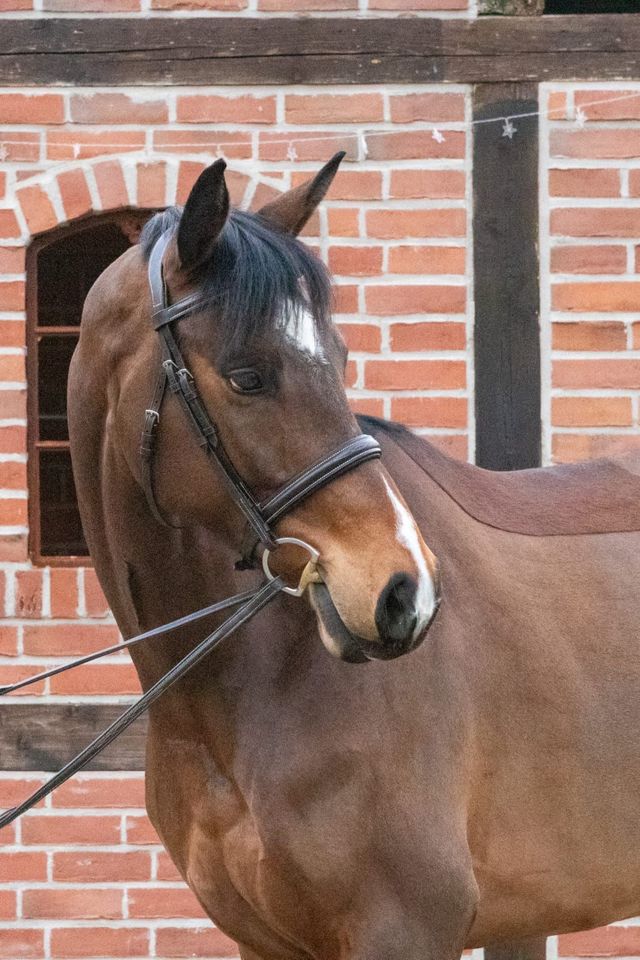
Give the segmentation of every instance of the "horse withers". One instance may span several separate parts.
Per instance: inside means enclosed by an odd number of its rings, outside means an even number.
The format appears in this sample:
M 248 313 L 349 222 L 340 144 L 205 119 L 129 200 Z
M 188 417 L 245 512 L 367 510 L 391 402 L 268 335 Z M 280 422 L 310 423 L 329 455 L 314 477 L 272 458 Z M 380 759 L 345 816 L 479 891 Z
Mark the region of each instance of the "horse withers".
M 464 947 L 577 929 L 632 915 L 640 910 L 638 787 L 640 782 L 637 617 L 640 481 L 632 469 L 591 466 L 504 476 L 456 464 L 404 430 L 372 420 L 364 425 L 383 445 L 383 462 L 366 462 L 322 487 L 277 522 L 277 536 L 302 539 L 320 552 L 315 576 L 303 600 L 283 596 L 165 694 L 150 711 L 146 772 L 148 812 L 171 856 L 210 917 L 239 943 L 243 960 L 454 960 Z M 155 432 L 151 504 L 139 440 L 162 358 L 147 282 L 147 262 L 160 237 L 171 231 L 162 262 L 166 299 L 175 305 L 196 294 L 197 307 L 170 324 L 177 345 L 237 480 L 258 503 L 360 432 L 347 404 L 343 381 L 346 351 L 330 319 L 330 287 L 322 266 L 295 237 L 329 187 L 339 155 L 312 180 L 253 214 L 230 211 L 221 160 L 200 175 L 184 209 L 161 213 L 148 224 L 142 240 L 102 274 L 88 296 L 69 381 L 69 417 L 74 468 L 85 532 L 100 579 L 125 637 L 165 622 L 259 581 L 257 574 L 234 569 L 247 544 L 246 525 L 220 469 L 193 438 L 177 391 L 163 396 Z M 202 630 L 188 627 L 133 654 L 142 685 L 146 690 L 202 638 Z M 273 564 L 294 581 L 305 558 L 283 548 L 272 554 Z

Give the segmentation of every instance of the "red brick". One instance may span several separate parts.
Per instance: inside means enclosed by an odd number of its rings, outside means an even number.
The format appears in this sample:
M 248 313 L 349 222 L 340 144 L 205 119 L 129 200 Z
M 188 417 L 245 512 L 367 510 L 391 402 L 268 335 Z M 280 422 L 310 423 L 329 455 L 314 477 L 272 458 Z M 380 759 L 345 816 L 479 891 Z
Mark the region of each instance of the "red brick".
M 640 281 L 605 281 L 601 282 L 575 283 L 557 283 L 552 286 L 552 307 L 557 310 L 568 311 L 576 310 L 586 312 L 614 311 L 629 312 L 636 312 L 640 306 Z
M 22 463 L 8 462 L 0 463 L 0 488 L 16 490 L 26 490 L 27 483 L 26 472 L 26 464 Z
M 23 819 L 22 824 L 23 844 L 28 845 L 34 844 L 50 846 L 89 845 L 115 845 L 120 843 L 120 817 L 103 815 L 99 816 L 76 816 L 68 815 L 62 816 L 44 815 L 42 816 L 28 816 Z
M 23 389 L 0 389 L 0 417 L 11 419 L 26 420 L 26 391 Z M 0 330 L 4 326 L 0 323 Z
M 624 159 L 640 157 L 640 128 L 608 129 L 593 129 L 553 130 L 550 135 L 550 156 L 555 157 L 598 159 Z
M 463 361 L 441 360 L 367 360 L 365 367 L 365 386 L 370 389 L 394 390 L 463 389 L 466 384 L 466 365 Z
M 0 929 L 0 957 L 4 960 L 40 960 L 44 955 L 44 931 L 36 929 L 22 929 L 17 927 Z
M 549 177 L 550 196 L 583 197 L 620 197 L 620 171 L 612 169 L 595 169 L 581 168 L 579 169 L 551 169 Z
M 439 11 L 464 10 L 468 9 L 468 0 L 369 0 L 369 9 L 395 10 L 420 11 L 424 10 L 431 11 Z
M 341 150 L 345 151 L 348 159 L 356 159 L 358 152 L 358 139 L 357 134 L 343 131 L 324 131 L 320 132 L 316 130 L 308 132 L 268 133 L 262 131 L 259 135 L 259 159 L 271 161 L 285 161 L 289 159 L 289 152 L 293 148 L 297 159 L 301 161 L 311 160 L 326 161 L 327 157 Z
M 43 852 L 19 851 L 17 852 L 0 852 L 0 875 L 3 883 L 11 883 L 29 881 L 47 881 L 47 855 Z M 25 783 L 23 780 L 21 799 L 24 799 Z M 29 782 L 29 788 L 33 788 L 33 784 Z
M 38 671 L 33 665 L 8 664 L 2 664 L 0 667 L 0 685 L 9 685 L 29 678 Z M 23 688 L 12 693 L 12 697 L 17 696 L 38 695 L 44 693 L 44 682 L 40 682 Z
M 161 881 L 179 881 L 181 876 L 177 868 L 167 853 L 163 851 L 158 853 L 157 858 L 157 879 Z
M 640 208 L 579 208 L 553 210 L 551 214 L 551 232 L 556 235 L 598 237 L 635 237 L 640 235 Z
M 13 210 L 7 209 L 0 209 L 0 238 L 5 239 L 9 239 L 19 237 L 21 232 L 17 219 Z
M 613 245 L 572 245 L 570 246 L 556 246 L 551 251 L 551 271 L 558 273 L 594 274 L 604 273 L 610 274 L 627 272 L 627 252 L 625 247 Z
M 375 171 L 340 169 L 331 185 L 329 197 L 330 200 L 373 200 L 382 198 L 382 175 L 380 171 Z M 310 176 L 309 172 L 294 172 L 291 181 L 293 187 L 307 181 Z
M 342 284 L 337 284 L 334 286 L 335 312 L 338 314 L 342 313 L 349 314 L 358 312 L 358 289 L 356 285 Z
M 33 8 L 33 4 L 32 0 L 0 0 L 0 12 L 5 12 L 21 10 L 30 10 Z M 0 957 L 5 955 L 0 952 Z
M 466 232 L 466 213 L 464 209 L 417 209 L 412 210 L 384 209 L 367 210 L 366 219 L 367 236 L 380 238 L 431 237 L 464 237 Z
M 205 918 L 206 914 L 191 891 L 183 887 L 165 889 L 142 889 L 138 888 L 130 889 L 128 894 L 129 916 L 133 918 Z
M 392 351 L 426 351 L 449 350 L 464 350 L 466 345 L 466 331 L 464 323 L 450 322 L 439 323 L 433 322 L 423 323 L 397 323 L 392 325 L 390 330 L 391 346 Z
M 232 130 L 203 131 L 198 129 L 172 130 L 156 130 L 153 135 L 154 149 L 162 151 L 182 154 L 186 153 L 193 154 L 201 153 L 214 154 L 219 150 L 225 157 L 235 159 L 250 159 L 252 154 L 251 134 Z
M 26 452 L 26 431 L 24 426 L 6 426 L 0 428 L 0 453 L 22 453 Z
M 591 957 L 602 957 L 633 956 L 640 953 L 640 928 L 636 926 L 627 927 L 603 927 L 583 932 L 563 935 L 559 936 L 558 949 L 559 956 Z
M 103 925 L 96 928 L 78 927 L 57 927 L 52 930 L 51 939 L 51 957 L 69 960 L 73 958 L 110 957 L 126 958 L 133 957 L 147 958 L 149 954 L 149 930 L 142 928 L 116 928 Z
M 371 276 L 380 274 L 382 269 L 382 247 L 358 247 L 348 246 L 344 247 L 332 246 L 329 250 L 328 261 L 331 271 L 337 274 L 349 276 Z
M 197 94 L 179 96 L 177 102 L 177 121 L 183 123 L 218 123 L 222 122 L 239 123 L 274 123 L 276 119 L 276 97 L 242 95 L 236 96 L 230 94 L 228 96 Z
M 78 600 L 77 578 L 78 574 L 76 569 L 51 568 L 50 575 L 51 612 L 52 617 L 71 618 L 77 616 Z
M 411 426 L 426 427 L 437 427 L 462 428 L 467 426 L 467 413 L 468 403 L 465 398 L 441 397 L 396 397 L 392 399 L 391 412 L 391 418 Z
M 110 779 L 87 776 L 80 774 L 58 788 L 52 799 L 53 805 L 59 807 L 73 807 L 84 808 L 89 807 L 106 808 L 110 807 L 121 808 L 143 808 L 145 803 L 144 780 L 142 776 L 131 776 Z
M 547 115 L 549 119 L 565 119 L 567 115 L 567 95 L 563 92 L 551 92 L 548 97 L 547 104 Z
M 622 89 L 618 88 L 614 90 L 590 90 L 576 91 L 574 97 L 575 106 L 583 109 L 588 120 L 621 120 L 640 119 L 640 98 L 637 90 Z
M 4 320 L 0 322 L 0 345 L 3 347 L 23 347 L 25 343 L 26 333 L 26 326 L 24 320 Z M 12 406 L 12 397 L 4 395 L 0 401 L 0 416 L 6 417 L 4 403 L 5 402 Z M 4 394 L 21 394 L 24 392 L 12 390 L 10 391 L 4 391 Z
M 18 123 L 23 124 L 35 124 L 64 123 L 64 98 L 58 94 L 33 94 L 11 93 L 9 94 L 0 94 L 0 124 Z
M 466 290 L 464 286 L 433 285 L 390 285 L 378 285 L 367 286 L 365 295 L 367 312 L 376 315 L 394 315 L 428 313 L 463 313 L 466 305 Z
M 105 617 L 109 612 L 109 607 L 95 572 L 91 567 L 84 570 L 84 584 L 86 608 L 88 617 Z
M 589 359 L 579 360 L 557 360 L 553 362 L 553 386 L 574 389 L 640 389 L 640 360 L 624 359 Z
M 357 414 L 363 414 L 369 416 L 383 417 L 384 412 L 384 408 L 382 399 L 376 398 L 350 397 L 349 400 L 349 405 L 353 412 Z
M 121 164 L 118 160 L 107 160 L 94 165 L 93 169 L 103 210 L 116 209 L 120 207 L 129 205 L 130 200 Z
M 151 0 L 151 9 L 168 10 L 236 10 L 244 9 L 247 5 L 246 0 Z
M 44 778 L 28 776 L 30 777 L 14 777 L 0 779 L 0 807 L 4 808 L 14 806 L 23 801 L 26 795 L 41 786 L 44 782 Z M 37 807 L 42 807 L 45 800 L 38 802 Z M 22 669 L 27 669 L 27 665 L 22 665 Z
M 0 625 L 0 656 L 16 656 L 18 652 L 17 643 L 18 636 L 17 632 L 17 628 L 6 625 Z M 0 585 L 2 592 L 4 598 L 4 575 L 1 580 Z M 0 610 L 4 605 L 0 604 Z
M 635 323 L 632 325 L 633 347 L 634 350 L 640 350 L 640 323 Z
M 355 237 L 359 236 L 359 210 L 356 208 L 329 208 L 327 211 L 327 219 L 329 235 L 333 238 L 342 237 Z
M 634 169 L 629 172 L 629 181 L 630 195 L 633 197 L 640 197 L 640 169 Z
M 26 626 L 24 633 L 24 653 L 30 656 L 79 656 L 118 643 L 119 633 L 115 626 L 105 624 L 88 626 L 79 624 L 61 625 L 41 625 Z
M 285 98 L 285 118 L 287 123 L 300 124 L 353 123 L 382 121 L 384 117 L 384 107 L 382 95 L 377 93 L 329 94 L 320 93 L 309 95 L 288 94 Z
M 140 8 L 140 0 L 43 0 L 43 10 L 50 12 L 102 12 L 109 13 L 125 11 L 138 11 Z
M 0 355 L 0 379 L 4 381 L 20 382 L 24 382 L 25 378 L 25 357 L 22 355 L 10 354 L 8 355 Z M 3 288 L 12 286 L 9 284 L 4 284 L 0 283 L 0 303 L 6 303 L 5 309 L 10 310 L 19 310 L 18 304 L 21 300 L 23 296 L 20 291 L 9 294 L 6 301 L 3 300 Z M 21 281 L 19 285 L 20 290 L 23 286 Z M 17 297 L 17 299 L 11 299 L 11 297 Z
M 30 232 L 34 234 L 48 230 L 58 225 L 58 218 L 47 192 L 38 185 L 19 187 L 16 193 L 19 202 Z
M 553 349 L 568 351 L 602 351 L 625 350 L 627 343 L 626 330 L 623 323 L 612 321 L 602 322 L 554 323 L 552 327 Z
M 10 274 L 23 273 L 25 269 L 25 259 L 26 251 L 24 247 L 12 247 L 2 246 L 0 249 L 0 273 L 6 273 Z M 0 211 L 0 236 L 5 236 L 2 232 L 2 217 L 5 211 Z M 10 225 L 10 229 L 16 229 L 17 223 L 15 216 Z
M 358 7 L 358 0 L 258 0 L 258 10 L 265 12 L 297 12 L 320 11 L 349 10 L 356 10 Z
M 116 664 L 105 662 L 104 663 L 84 666 L 77 671 L 70 671 L 51 678 L 51 692 L 55 694 L 112 695 L 140 694 L 140 684 L 133 664 Z
M 8 162 L 25 162 L 32 163 L 38 161 L 40 153 L 40 144 L 41 134 L 33 131 L 13 130 L 4 127 L 0 132 L 0 148 L 3 148 L 4 160 Z M 28 175 L 32 175 L 34 171 L 30 170 Z
M 426 275 L 453 274 L 464 275 L 466 268 L 466 250 L 462 247 L 443 247 L 412 245 L 392 247 L 389 252 L 389 273 Z
M 166 164 L 158 162 L 159 163 L 139 164 L 136 170 L 137 188 L 137 205 L 141 207 L 162 207 L 166 205 L 167 181 Z
M 406 94 L 390 97 L 391 121 L 402 123 L 409 123 L 415 121 L 440 122 L 448 122 L 465 121 L 465 99 L 463 93 L 422 93 Z
M 52 918 L 57 920 L 64 919 L 117 919 L 122 917 L 122 906 L 123 890 L 110 888 L 94 889 L 59 889 L 25 889 L 23 896 L 23 917 L 30 919 Z
M 552 399 L 552 421 L 555 426 L 630 426 L 632 422 L 632 412 L 631 399 L 627 397 L 561 397 Z
M 158 928 L 157 933 L 157 952 L 159 956 L 176 959 L 201 957 L 212 958 L 229 958 L 238 956 L 238 946 L 218 929 L 210 927 L 196 929 L 190 928 Z
M 444 158 L 451 159 L 465 159 L 465 132 L 448 130 L 443 132 L 444 140 L 441 142 L 435 139 L 429 130 L 414 131 L 366 133 L 367 157 L 371 160 L 422 159 Z
M 429 198 L 442 199 L 464 199 L 466 186 L 464 171 L 450 170 L 420 170 L 408 169 L 391 171 L 390 198 L 425 199 Z
M 47 159 L 58 161 L 89 158 L 116 153 L 120 154 L 129 151 L 141 150 L 145 144 L 145 133 L 141 130 L 117 130 L 117 140 L 112 130 L 97 130 L 78 127 L 73 130 L 50 131 L 47 135 Z
M 92 210 L 92 202 L 84 172 L 78 168 L 58 174 L 57 181 L 61 196 L 62 202 L 67 219 L 72 219 L 84 215 Z
M 150 854 L 145 851 L 109 852 L 88 852 L 55 852 L 53 859 L 53 879 L 57 882 L 92 883 L 105 883 L 116 882 L 121 883 L 150 880 L 151 866 Z
M 95 124 L 145 124 L 166 123 L 168 119 L 168 107 L 166 98 L 140 99 L 121 93 L 109 92 L 109 93 L 77 94 L 70 97 L 71 120 L 76 123 Z M 113 133 L 114 138 L 119 134 Z
M 25 562 L 28 558 L 28 546 L 27 537 L 23 534 L 9 534 L 0 536 L 0 560 L 7 562 Z
M 148 817 L 144 815 L 138 816 L 126 816 L 126 842 L 133 845 L 142 844 L 146 845 L 151 844 L 157 844 L 160 842 L 156 832 Z
M 28 521 L 27 502 L 24 498 L 6 499 L 2 498 L 0 501 L 0 526 L 26 526 Z
M 251 205 L 253 209 L 258 210 L 268 203 L 273 201 L 282 195 L 283 189 L 277 189 L 270 184 L 261 181 L 257 183 L 253 196 Z
M 552 445 L 553 462 L 566 462 L 603 457 L 613 457 L 620 456 L 633 451 L 640 452 L 640 436 L 631 434 L 622 435 L 574 434 L 554 434 Z
M 42 614 L 42 570 L 29 570 L 27 571 L 18 571 L 16 575 L 15 598 L 15 614 L 21 618 L 39 618 Z
M 0 920 L 12 920 L 16 918 L 17 902 L 17 895 L 15 891 L 0 890 Z
M 344 323 L 339 325 L 340 332 L 349 350 L 349 351 L 368 352 L 379 352 L 381 344 L 381 332 L 379 326 L 374 324 L 348 323 Z

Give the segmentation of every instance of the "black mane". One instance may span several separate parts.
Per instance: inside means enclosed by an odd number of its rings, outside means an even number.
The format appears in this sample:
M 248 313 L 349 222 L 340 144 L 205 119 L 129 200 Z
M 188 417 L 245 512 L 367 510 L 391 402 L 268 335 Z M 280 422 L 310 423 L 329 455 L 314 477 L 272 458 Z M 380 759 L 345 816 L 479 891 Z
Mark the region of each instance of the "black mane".
M 232 210 L 216 244 L 213 255 L 198 278 L 205 300 L 215 309 L 226 350 L 248 344 L 256 336 L 267 338 L 304 310 L 311 311 L 319 331 L 330 323 L 332 295 L 329 273 L 322 262 L 298 239 L 277 229 L 259 215 L 237 210 Z M 144 227 L 140 241 L 144 255 L 147 259 L 155 242 L 164 231 L 177 228 L 182 212 L 181 207 L 173 207 L 153 216 Z

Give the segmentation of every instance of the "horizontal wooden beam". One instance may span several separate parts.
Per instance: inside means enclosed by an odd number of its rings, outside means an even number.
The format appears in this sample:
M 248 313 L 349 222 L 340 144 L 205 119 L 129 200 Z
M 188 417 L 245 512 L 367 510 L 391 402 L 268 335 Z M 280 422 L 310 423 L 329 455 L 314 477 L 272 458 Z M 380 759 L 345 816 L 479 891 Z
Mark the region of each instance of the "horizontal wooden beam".
M 485 17 L 467 20 L 382 18 L 368 19 L 342 18 L 227 18 L 5 19 L 0 32 L 0 84 L 40 84 L 106 85 L 131 84 L 227 84 L 497 82 L 516 81 L 640 79 L 640 17 L 629 15 L 592 15 L 540 17 Z
M 57 771 L 77 754 L 124 711 L 125 706 L 104 703 L 94 704 L 0 703 L 0 771 Z M 133 724 L 109 747 L 89 764 L 87 769 L 108 771 L 144 769 L 146 730 L 146 717 Z

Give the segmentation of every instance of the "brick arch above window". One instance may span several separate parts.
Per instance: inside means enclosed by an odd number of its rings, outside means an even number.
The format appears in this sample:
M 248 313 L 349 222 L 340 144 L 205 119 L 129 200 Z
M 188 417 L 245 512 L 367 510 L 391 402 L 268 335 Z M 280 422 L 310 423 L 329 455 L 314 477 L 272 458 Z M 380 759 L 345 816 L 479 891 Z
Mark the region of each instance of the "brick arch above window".
M 6 198 L 14 214 L 3 237 L 27 244 L 30 238 L 84 216 L 127 208 L 158 208 L 184 203 L 196 178 L 215 157 L 183 159 L 170 155 L 127 155 L 121 157 L 113 156 L 56 166 L 17 184 L 13 194 Z M 266 202 L 284 189 L 281 181 L 264 176 L 257 176 L 246 168 L 232 166 L 227 169 L 227 180 L 233 205 L 248 206 L 253 201 L 259 204 Z

